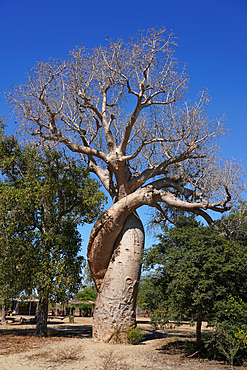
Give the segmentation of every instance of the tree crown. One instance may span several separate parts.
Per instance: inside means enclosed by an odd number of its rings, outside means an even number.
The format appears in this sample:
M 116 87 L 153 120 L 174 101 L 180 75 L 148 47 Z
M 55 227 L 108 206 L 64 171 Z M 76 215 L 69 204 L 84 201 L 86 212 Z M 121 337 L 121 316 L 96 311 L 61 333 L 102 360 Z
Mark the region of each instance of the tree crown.
M 14 136 L 5 136 L 2 128 L 0 138 L 0 169 L 1 173 L 0 190 L 0 290 L 4 297 L 17 295 L 21 292 L 30 293 L 33 289 L 37 290 L 41 297 L 43 291 L 52 299 L 64 299 L 79 289 L 81 282 L 81 270 L 84 259 L 80 254 L 82 239 L 77 227 L 86 222 L 91 222 L 99 215 L 105 198 L 99 190 L 99 184 L 91 179 L 87 170 L 70 158 L 57 151 L 37 149 L 29 146 L 21 146 Z
M 194 318 L 197 313 L 199 313 L 208 320 L 213 319 L 217 316 L 217 308 L 224 300 L 228 293 L 236 297 L 241 297 L 245 302 L 247 301 L 246 292 L 246 245 L 228 239 L 210 226 L 203 226 L 191 217 L 180 216 L 178 220 L 178 227 L 166 227 L 163 233 L 159 235 L 159 243 L 155 245 L 145 252 L 144 264 L 148 269 L 152 268 L 154 271 L 151 275 L 144 278 L 144 288 L 142 291 L 143 298 L 139 299 L 147 305 L 147 297 L 152 296 L 150 304 L 155 308 L 166 307 L 173 317 L 179 320 L 190 317 Z M 158 298 L 155 302 L 153 291 L 158 293 Z M 163 292 L 163 303 L 161 298 Z
M 181 68 L 174 55 L 176 47 L 176 39 L 172 33 L 168 34 L 164 28 L 143 31 L 126 41 L 120 39 L 116 41 L 108 40 L 108 47 L 100 46 L 91 50 L 79 47 L 70 52 L 70 56 L 67 60 L 51 59 L 47 62 L 40 62 L 30 71 L 26 83 L 14 86 L 7 96 L 16 111 L 25 131 L 37 139 L 62 143 L 74 152 L 79 154 L 93 172 L 98 176 L 114 202 L 144 187 L 149 193 L 135 208 L 145 204 L 160 208 L 160 202 L 201 215 L 209 222 L 213 222 L 205 210 L 209 209 L 219 212 L 227 211 L 243 187 L 241 179 L 242 168 L 235 161 L 225 161 L 218 156 L 219 140 L 225 133 L 224 119 L 210 120 L 205 111 L 210 99 L 206 90 L 202 91 L 194 103 L 187 100 L 186 95 L 189 79 L 184 68 Z

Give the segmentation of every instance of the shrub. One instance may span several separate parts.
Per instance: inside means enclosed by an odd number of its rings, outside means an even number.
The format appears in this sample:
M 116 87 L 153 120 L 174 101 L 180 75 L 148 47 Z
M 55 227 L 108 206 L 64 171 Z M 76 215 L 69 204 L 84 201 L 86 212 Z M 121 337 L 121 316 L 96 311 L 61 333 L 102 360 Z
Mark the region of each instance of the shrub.
M 140 328 L 138 327 L 134 327 L 136 328 L 130 328 L 126 331 L 128 342 L 133 345 L 137 345 L 138 344 L 142 341 L 143 341 L 144 337 L 142 332 Z
M 120 344 L 127 343 L 128 341 L 127 337 L 126 330 L 118 326 L 115 326 L 111 337 L 110 342 L 116 344 Z
M 84 356 L 82 356 L 82 348 L 80 345 L 76 346 L 64 345 L 66 346 L 55 348 L 53 347 L 31 356 L 28 356 L 28 358 L 33 359 L 33 357 L 40 357 L 52 362 L 60 362 L 83 360 Z
M 69 321 L 70 323 L 74 323 L 74 316 L 69 315 L 71 316 L 69 316 Z
M 100 368 L 100 370 L 112 370 L 125 369 L 129 369 L 126 364 L 122 362 L 123 358 L 124 357 L 120 357 L 117 355 L 112 351 L 110 351 L 110 352 L 103 355 L 104 356 L 99 356 L 102 358 L 102 362 Z
M 230 295 L 226 301 L 222 303 L 220 308 L 219 306 L 218 317 L 215 323 L 215 331 L 210 338 L 206 341 L 206 345 L 208 348 L 213 347 L 215 351 L 223 355 L 227 360 L 232 367 L 235 359 L 241 364 L 243 355 L 246 359 L 247 337 L 247 308 L 246 304 L 240 299 L 235 298 Z

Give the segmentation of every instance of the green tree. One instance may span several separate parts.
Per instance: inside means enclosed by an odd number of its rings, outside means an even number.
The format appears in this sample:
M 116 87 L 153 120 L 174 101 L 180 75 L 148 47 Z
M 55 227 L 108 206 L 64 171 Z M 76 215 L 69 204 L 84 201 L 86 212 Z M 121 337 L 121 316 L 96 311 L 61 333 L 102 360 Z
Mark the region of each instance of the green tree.
M 141 279 L 139 287 L 137 302 L 140 307 L 144 310 L 149 311 L 153 311 L 162 308 L 164 303 L 164 288 L 163 284 L 165 283 L 166 284 L 165 280 L 161 280 L 159 275 L 154 273 L 151 273 L 144 275 Z
M 234 241 L 228 240 L 216 230 L 210 227 L 203 226 L 192 217 L 180 216 L 177 220 L 177 227 L 164 227 L 164 231 L 159 237 L 160 242 L 147 251 L 144 258 L 146 267 L 155 269 L 147 292 L 141 290 L 142 297 L 138 298 L 140 302 L 144 301 L 147 305 L 150 290 L 160 288 L 163 293 L 163 300 L 160 293 L 157 297 L 156 308 L 163 308 L 170 318 L 179 322 L 184 319 L 196 320 L 197 324 L 196 332 L 198 341 L 201 341 L 201 324 L 203 319 L 213 322 L 218 311 L 218 303 L 223 301 L 228 294 L 241 297 L 246 302 L 247 274 L 246 264 L 247 260 L 246 247 Z M 153 306 L 152 300 L 149 307 Z
M 92 303 L 90 302 L 84 302 L 87 301 L 96 301 L 97 295 L 97 291 L 95 287 L 96 286 L 89 286 L 80 291 L 75 295 L 75 299 L 79 301 L 83 301 L 80 305 L 80 310 L 82 310 L 84 314 L 84 316 L 86 316 L 90 313 L 91 316 L 93 309 L 94 308 Z
M 89 178 L 88 171 L 66 155 L 49 148 L 37 149 L 27 146 L 21 147 L 14 136 L 7 137 L 3 132 L 3 127 L 0 138 L 0 168 L 2 175 L 2 180 L 0 184 L 0 241 L 1 245 L 0 260 L 0 280 L 1 296 L 10 297 L 21 292 L 29 293 L 35 290 L 39 297 L 39 309 L 36 330 L 36 335 L 47 336 L 47 328 L 48 300 L 65 300 L 80 289 L 83 258 L 80 254 L 81 242 L 81 236 L 77 229 L 78 224 L 92 222 L 102 209 L 103 194 L 99 190 L 99 184 Z
M 95 287 L 91 286 L 89 286 L 80 291 L 75 295 L 75 299 L 83 301 L 91 300 L 92 301 L 96 301 L 97 295 L 97 291 Z

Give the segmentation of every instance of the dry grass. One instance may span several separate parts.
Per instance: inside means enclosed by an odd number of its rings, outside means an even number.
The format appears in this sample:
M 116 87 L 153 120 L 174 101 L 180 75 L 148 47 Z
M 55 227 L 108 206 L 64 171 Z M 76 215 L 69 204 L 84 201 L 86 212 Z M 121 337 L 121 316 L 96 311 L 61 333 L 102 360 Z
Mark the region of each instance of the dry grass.
M 44 351 L 41 352 L 34 355 L 30 356 L 30 360 L 34 357 L 43 359 L 50 362 L 60 362 L 83 360 L 84 356 L 82 356 L 82 348 L 80 345 L 76 346 L 68 345 L 64 345 L 64 346 L 57 348 L 49 348 Z
M 17 336 L 10 334 L 12 335 L 6 335 L 0 336 L 0 355 L 4 355 L 7 356 L 12 354 L 21 353 L 30 350 L 42 347 L 48 343 L 56 341 L 60 341 L 63 339 L 61 338 L 42 338 L 31 336 L 33 335 L 27 336 Z
M 100 356 L 102 359 L 101 364 L 99 370 L 126 370 L 130 369 L 123 361 L 123 356 L 121 356 L 121 357 L 117 355 L 112 351 Z
M 11 355 L 20 354 L 20 368 L 26 369 L 34 367 L 35 369 L 53 367 L 64 369 L 63 368 L 109 370 L 127 370 L 140 369 L 144 368 L 148 370 L 159 369 L 175 370 L 179 369 L 190 370 L 194 369 L 203 370 L 222 370 L 230 368 L 225 365 L 216 361 L 210 361 L 205 360 L 201 362 L 196 358 L 186 358 L 184 354 L 184 349 L 181 342 L 188 340 L 192 340 L 194 336 L 194 330 L 188 325 L 184 325 L 178 328 L 167 328 L 165 334 L 154 332 L 147 320 L 142 319 L 138 322 L 146 336 L 146 340 L 139 346 L 128 346 L 93 344 L 91 338 L 91 319 L 83 318 L 77 318 L 78 323 L 61 322 L 49 324 L 49 338 L 43 338 L 34 337 L 34 328 L 30 325 L 9 325 L 0 329 L 0 355 L 2 355 L 0 361 L 0 368 L 7 369 L 15 369 L 16 357 Z M 31 366 L 26 366 L 28 362 Z

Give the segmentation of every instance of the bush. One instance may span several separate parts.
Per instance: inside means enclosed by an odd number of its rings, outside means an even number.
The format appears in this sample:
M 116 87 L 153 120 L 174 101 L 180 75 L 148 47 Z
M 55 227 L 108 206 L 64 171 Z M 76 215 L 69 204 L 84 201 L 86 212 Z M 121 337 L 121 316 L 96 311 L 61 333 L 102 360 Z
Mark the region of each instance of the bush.
M 240 299 L 235 298 L 230 295 L 226 301 L 221 304 L 219 308 L 217 321 L 215 322 L 215 326 L 216 330 L 212 335 L 205 343 L 207 348 L 214 349 L 214 352 L 218 354 L 222 354 L 227 360 L 232 367 L 235 361 L 241 363 L 245 360 L 247 353 L 246 349 L 247 347 L 247 308 L 246 304 Z
M 90 286 L 83 289 L 83 290 L 78 292 L 75 296 L 74 299 L 84 301 L 90 300 L 92 301 L 96 301 L 97 296 L 97 292 L 95 287 L 92 287 Z
M 70 323 L 74 323 L 74 316 L 69 315 L 71 316 L 69 316 L 69 321 Z
M 136 328 L 130 328 L 126 331 L 128 342 L 133 345 L 137 345 L 138 344 L 142 341 L 143 341 L 144 337 L 142 332 L 140 328 L 138 327 L 134 327 Z

